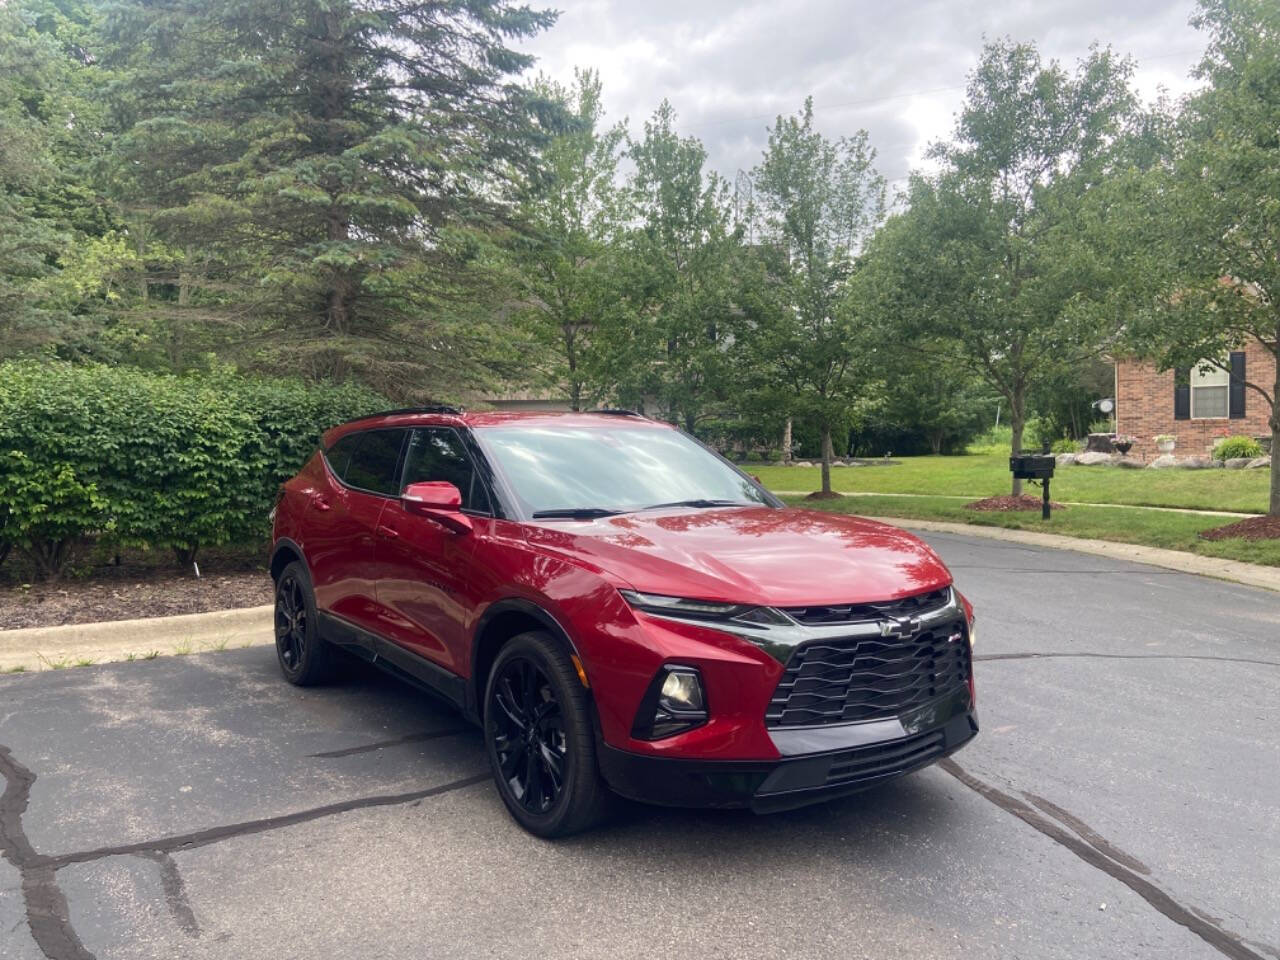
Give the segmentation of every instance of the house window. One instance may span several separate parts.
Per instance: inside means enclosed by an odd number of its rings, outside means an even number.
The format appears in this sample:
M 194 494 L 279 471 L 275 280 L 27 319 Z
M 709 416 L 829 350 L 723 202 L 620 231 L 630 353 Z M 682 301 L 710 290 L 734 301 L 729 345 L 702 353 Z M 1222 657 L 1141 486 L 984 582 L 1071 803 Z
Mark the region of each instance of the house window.
M 1224 361 L 1221 366 L 1196 366 L 1190 371 L 1191 419 L 1227 419 L 1229 414 L 1229 396 L 1230 374 Z

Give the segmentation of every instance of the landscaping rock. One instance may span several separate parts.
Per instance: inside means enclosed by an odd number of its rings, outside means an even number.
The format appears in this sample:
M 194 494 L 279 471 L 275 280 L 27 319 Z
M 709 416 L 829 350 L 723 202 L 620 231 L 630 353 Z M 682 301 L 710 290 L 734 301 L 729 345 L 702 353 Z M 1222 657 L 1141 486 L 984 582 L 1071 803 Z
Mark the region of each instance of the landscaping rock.
M 1092 433 L 1087 436 L 1085 447 L 1085 453 L 1114 453 L 1113 434 Z
M 849 465 L 843 461 L 836 460 L 831 463 L 832 468 L 837 467 L 843 468 Z
M 1245 468 L 1251 469 L 1266 468 L 1271 466 L 1271 456 L 1262 456 L 1249 461 Z
M 1215 461 L 1209 457 L 1199 456 L 1201 457 L 1193 456 L 1179 460 L 1177 465 L 1185 469 L 1206 469 L 1218 467 L 1222 465 L 1220 461 Z
M 1075 464 L 1077 460 L 1077 454 L 1071 453 L 1064 453 L 1057 455 L 1056 460 L 1057 466 L 1065 466 Z
M 1147 466 L 1148 469 L 1156 469 L 1175 468 L 1180 465 L 1178 459 L 1171 454 L 1164 454 L 1151 461 Z
M 1075 456 L 1075 464 L 1080 465 L 1095 465 L 1108 464 L 1113 463 L 1112 454 L 1094 451 L 1087 451 Z
M 1112 459 L 1113 464 L 1118 467 L 1132 469 L 1141 469 L 1146 466 L 1140 459 L 1123 456 L 1119 456 Z
M 802 461 L 793 461 L 792 465 L 796 467 L 806 467 L 810 468 L 816 466 L 812 462 L 806 461 L 800 460 Z
M 1223 461 L 1225 469 L 1242 469 L 1247 468 L 1253 458 L 1230 458 Z

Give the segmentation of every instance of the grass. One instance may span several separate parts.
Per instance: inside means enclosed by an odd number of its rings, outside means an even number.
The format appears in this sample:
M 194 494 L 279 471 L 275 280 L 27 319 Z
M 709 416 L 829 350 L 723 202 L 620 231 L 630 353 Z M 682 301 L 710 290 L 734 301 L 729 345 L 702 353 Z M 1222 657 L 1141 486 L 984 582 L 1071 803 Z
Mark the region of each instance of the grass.
M 1101 466 L 1073 466 L 1062 467 L 1052 480 L 1051 489 L 1054 500 L 1265 513 L 1268 501 L 1269 469 L 1133 470 Z M 832 469 L 832 487 L 839 492 L 904 493 L 940 496 L 957 495 L 977 499 L 1011 492 L 1007 452 L 958 456 L 901 458 L 900 466 L 846 467 Z M 766 487 L 780 491 L 814 491 L 821 486 L 820 468 L 749 466 L 745 469 L 759 477 Z M 1038 488 L 1028 488 L 1028 492 L 1038 494 Z
M 950 521 L 974 525 L 1037 531 L 1075 537 L 1132 543 L 1272 566 L 1280 566 L 1280 541 L 1248 541 L 1244 540 L 1204 541 L 1197 537 L 1199 531 L 1222 525 L 1225 518 L 1118 508 L 1076 506 L 1054 512 L 1050 521 L 1042 522 L 1038 511 L 1007 513 L 980 513 L 965 509 L 962 501 L 933 497 L 914 498 L 861 496 L 825 501 L 807 501 L 800 497 L 784 497 L 793 505 L 850 514 Z

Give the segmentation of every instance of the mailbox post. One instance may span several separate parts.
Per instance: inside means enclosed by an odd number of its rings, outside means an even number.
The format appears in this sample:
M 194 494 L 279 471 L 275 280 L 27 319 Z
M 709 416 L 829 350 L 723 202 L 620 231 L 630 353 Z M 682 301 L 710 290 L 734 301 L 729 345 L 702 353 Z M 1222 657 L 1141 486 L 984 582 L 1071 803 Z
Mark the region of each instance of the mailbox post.
M 1015 479 L 1021 479 L 1040 484 L 1042 488 L 1042 520 L 1049 520 L 1051 515 L 1050 498 L 1050 483 L 1056 464 L 1056 459 L 1050 452 L 1049 443 L 1044 443 L 1042 454 L 1027 454 L 1020 451 L 1010 458 L 1010 469 Z

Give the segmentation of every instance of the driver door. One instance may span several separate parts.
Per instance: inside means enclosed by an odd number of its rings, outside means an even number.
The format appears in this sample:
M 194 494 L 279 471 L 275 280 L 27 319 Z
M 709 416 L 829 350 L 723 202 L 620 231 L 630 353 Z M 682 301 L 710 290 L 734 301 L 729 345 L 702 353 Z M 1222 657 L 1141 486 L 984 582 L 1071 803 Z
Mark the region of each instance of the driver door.
M 388 502 L 379 520 L 377 597 L 383 619 L 381 634 L 403 647 L 458 675 L 466 675 L 470 668 L 465 632 L 469 614 L 479 601 L 480 585 L 485 581 L 475 565 L 477 534 L 456 532 L 433 518 L 408 511 L 399 499 Z M 463 512 L 482 515 L 491 514 L 489 495 L 457 431 L 450 427 L 424 427 L 413 430 L 406 451 L 399 492 L 411 483 L 446 480 L 460 489 Z

